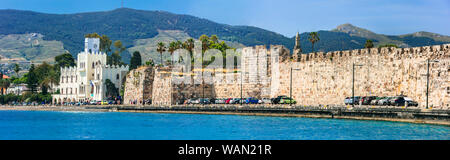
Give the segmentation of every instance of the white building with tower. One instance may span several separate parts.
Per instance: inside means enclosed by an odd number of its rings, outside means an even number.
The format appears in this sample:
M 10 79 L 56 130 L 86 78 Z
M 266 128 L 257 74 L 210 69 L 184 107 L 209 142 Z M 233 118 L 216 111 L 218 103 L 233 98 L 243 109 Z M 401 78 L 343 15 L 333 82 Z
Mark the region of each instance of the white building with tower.
M 130 67 L 126 66 L 107 65 L 107 54 L 99 51 L 100 42 L 100 38 L 85 38 L 85 49 L 77 55 L 76 67 L 71 67 L 61 68 L 60 84 L 56 87 L 61 93 L 52 95 L 53 103 L 72 102 L 85 102 L 94 100 L 99 101 L 107 99 L 105 82 L 108 78 L 113 84 L 114 82 L 116 88 L 121 89 L 122 85 L 121 85 Z

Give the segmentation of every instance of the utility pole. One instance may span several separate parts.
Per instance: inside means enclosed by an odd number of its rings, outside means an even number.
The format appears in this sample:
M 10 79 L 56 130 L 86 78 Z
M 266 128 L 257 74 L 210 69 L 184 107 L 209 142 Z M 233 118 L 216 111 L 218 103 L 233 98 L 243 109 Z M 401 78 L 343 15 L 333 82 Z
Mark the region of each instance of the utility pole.
M 353 62 L 353 67 L 352 71 L 353 69 L 352 74 L 352 108 L 354 108 L 355 100 L 354 90 L 355 86 L 354 88 L 355 76 L 355 66 L 364 66 L 362 65 L 357 65 L 354 63 Z
M 242 76 L 243 78 L 242 72 L 241 70 L 241 87 L 240 100 L 239 99 L 241 107 L 242 106 L 242 102 L 243 90 L 242 78 L 243 80 Z
M 292 74 L 293 70 L 301 70 L 299 69 L 293 69 L 291 66 L 290 71 L 290 106 L 292 106 L 292 100 L 293 102 L 292 95 Z
M 430 62 L 440 62 L 436 60 L 433 60 L 427 59 L 427 72 L 426 77 L 427 75 L 427 80 L 426 95 L 426 109 L 430 108 L 429 107 L 429 79 L 430 75 L 429 70 L 430 66 Z

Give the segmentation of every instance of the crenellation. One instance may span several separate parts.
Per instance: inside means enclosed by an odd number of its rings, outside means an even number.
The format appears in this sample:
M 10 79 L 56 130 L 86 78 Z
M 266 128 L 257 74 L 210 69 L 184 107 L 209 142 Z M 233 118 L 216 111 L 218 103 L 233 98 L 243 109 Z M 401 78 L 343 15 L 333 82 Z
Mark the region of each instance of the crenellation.
M 446 89 L 449 85 L 448 77 L 450 69 L 449 44 L 439 46 L 406 48 L 376 48 L 340 51 L 307 53 L 300 55 L 299 61 L 285 61 L 290 57 L 287 49 L 282 46 L 272 45 L 269 52 L 262 46 L 248 47 L 243 49 L 242 65 L 248 65 L 248 60 L 261 60 L 260 53 L 271 54 L 270 61 L 269 83 L 263 85 L 259 80 L 256 84 L 246 81 L 255 74 L 244 74 L 242 89 L 240 83 L 240 73 L 232 73 L 214 74 L 215 78 L 227 75 L 235 78 L 229 83 L 220 83 L 217 78 L 212 85 L 172 84 L 171 77 L 171 67 L 154 67 L 153 97 L 158 104 L 174 104 L 193 97 L 200 97 L 203 85 L 206 89 L 205 97 L 226 98 L 233 98 L 240 97 L 240 90 L 243 90 L 243 97 L 271 98 L 281 95 L 289 95 L 290 87 L 290 68 L 299 69 L 292 72 L 292 96 L 300 105 L 343 104 L 344 98 L 352 95 L 352 75 L 354 63 L 362 65 L 355 67 L 355 96 L 389 96 L 406 95 L 419 102 L 422 108 L 425 103 L 426 79 L 425 75 L 427 70 L 426 59 L 431 58 L 439 60 L 439 62 L 430 64 L 430 106 L 439 107 L 449 107 L 450 96 Z M 251 64 L 258 74 L 261 63 Z

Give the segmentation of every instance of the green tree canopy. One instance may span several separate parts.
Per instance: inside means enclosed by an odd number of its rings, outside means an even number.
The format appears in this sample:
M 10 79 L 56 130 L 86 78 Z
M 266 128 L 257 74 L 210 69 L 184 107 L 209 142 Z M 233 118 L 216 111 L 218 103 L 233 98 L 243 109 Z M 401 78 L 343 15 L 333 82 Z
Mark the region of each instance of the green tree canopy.
M 115 98 L 119 95 L 119 91 L 118 88 L 115 87 L 114 83 L 111 83 L 113 82 L 109 79 L 107 79 L 105 80 L 106 92 L 106 96 L 109 98 Z
M 317 32 L 311 32 L 310 31 L 309 36 L 308 40 L 312 43 L 312 50 L 314 53 L 314 44 L 318 41 L 320 40 L 319 36 Z
M 33 63 L 29 69 L 26 79 L 27 79 L 26 84 L 27 84 L 27 88 L 32 92 L 30 93 L 35 93 L 37 89 L 37 87 L 39 82 L 38 77 L 35 71 L 35 66 Z
M 366 42 L 364 46 L 366 48 L 373 48 L 374 47 L 373 42 L 372 40 L 366 40 Z
M 160 59 L 161 57 L 160 62 L 162 64 L 163 64 L 162 55 L 162 53 L 166 51 L 165 43 L 163 42 L 159 42 L 157 45 L 157 52 L 161 53 L 160 54 Z
M 389 47 L 393 47 L 398 48 L 398 46 L 394 44 L 386 44 L 382 45 L 379 45 L 378 48 Z
M 14 68 L 15 74 L 16 72 L 17 77 L 19 77 L 19 72 L 21 69 L 19 65 L 19 64 L 16 63 Z
M 130 61 L 130 66 L 129 68 L 130 70 L 138 68 L 142 63 L 141 55 L 139 51 L 135 51 L 135 53 L 134 51 Z

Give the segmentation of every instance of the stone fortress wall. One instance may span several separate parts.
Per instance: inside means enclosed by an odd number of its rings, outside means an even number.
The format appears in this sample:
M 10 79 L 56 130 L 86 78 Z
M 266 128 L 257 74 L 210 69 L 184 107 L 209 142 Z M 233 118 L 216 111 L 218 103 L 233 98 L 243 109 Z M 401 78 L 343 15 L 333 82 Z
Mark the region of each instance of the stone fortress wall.
M 153 104 L 162 104 L 166 105 L 179 103 L 186 99 L 195 97 L 220 98 L 239 98 L 241 94 L 241 73 L 242 75 L 242 91 L 243 97 L 271 98 L 281 95 L 289 96 L 290 86 L 290 67 L 294 68 L 292 80 L 292 97 L 297 100 L 299 105 L 310 105 L 343 104 L 344 98 L 352 96 L 352 73 L 353 63 L 360 65 L 355 68 L 355 96 L 388 96 L 405 95 L 419 102 L 420 106 L 424 107 L 426 99 L 426 83 L 427 59 L 439 60 L 430 64 L 430 74 L 429 105 L 436 107 L 449 107 L 450 101 L 450 44 L 409 48 L 376 48 L 329 52 L 325 53 L 321 52 L 297 55 L 292 57 L 287 48 L 278 45 L 270 46 L 269 50 L 264 46 L 247 47 L 242 49 L 241 72 L 232 72 L 226 73 L 218 72 L 212 73 L 214 84 L 206 84 L 204 93 L 202 84 L 193 84 L 194 79 L 198 81 L 194 76 L 190 84 L 176 84 L 172 82 L 171 68 L 163 67 L 152 69 L 138 69 L 137 71 L 148 76 L 140 77 L 138 82 L 132 76 L 136 71 L 130 72 L 126 79 L 125 104 L 127 104 L 127 99 L 135 99 L 141 97 L 152 97 Z M 129 87 L 130 83 L 140 83 L 137 88 Z M 228 76 L 233 78 L 224 79 Z
M 436 107 L 449 107 L 450 101 L 450 44 L 444 45 L 429 46 L 410 48 L 382 48 L 362 49 L 346 51 L 339 51 L 323 53 L 323 52 L 304 54 L 294 62 L 281 63 L 278 68 L 279 76 L 279 82 L 277 82 L 280 86 L 275 95 L 289 95 L 290 72 L 290 68 L 299 69 L 293 71 L 293 83 L 292 96 L 302 105 L 310 105 L 343 104 L 344 98 L 352 96 L 352 79 L 353 63 L 363 66 L 355 66 L 355 96 L 390 96 L 405 95 L 418 102 L 423 108 L 426 104 L 427 64 L 426 59 L 437 60 L 440 62 L 430 63 L 429 105 Z

